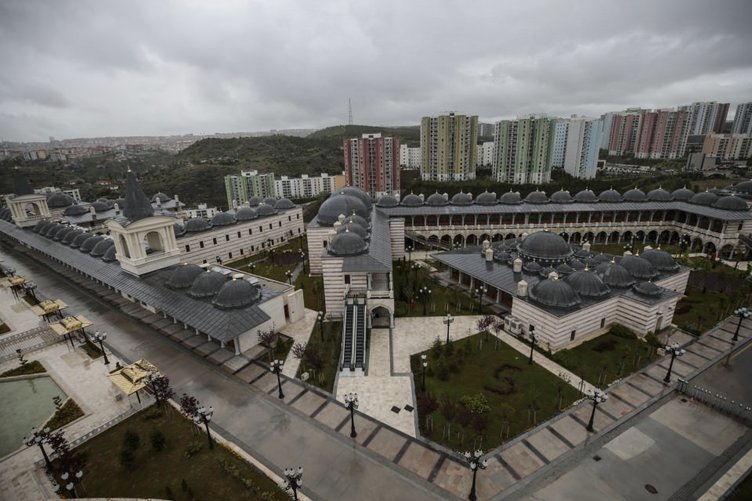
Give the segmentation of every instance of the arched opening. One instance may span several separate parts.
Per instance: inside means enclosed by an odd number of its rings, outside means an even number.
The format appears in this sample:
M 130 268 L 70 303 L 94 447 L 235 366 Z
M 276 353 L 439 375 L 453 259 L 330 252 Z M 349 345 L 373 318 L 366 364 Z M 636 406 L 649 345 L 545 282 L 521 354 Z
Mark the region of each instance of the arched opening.
M 24 207 L 24 211 L 27 215 L 28 216 L 37 216 L 41 215 L 41 211 L 38 205 L 34 202 L 29 202 L 31 203 L 27 203 Z
M 164 252 L 164 246 L 161 235 L 157 231 L 153 231 L 146 234 L 144 241 L 146 252 L 147 255 L 162 252 Z
M 660 237 L 659 243 L 661 244 L 665 244 L 669 242 L 670 234 L 669 230 L 665 230 L 661 232 Z
M 123 250 L 124 256 L 127 258 L 131 258 L 131 255 L 129 247 L 124 235 L 120 235 L 119 238 L 121 246 Z
M 637 242 L 644 243 L 645 241 L 646 235 L 644 231 L 639 231 L 635 234 L 635 238 Z
M 699 238 L 695 238 L 693 242 L 692 241 L 691 250 L 694 252 L 701 252 L 703 248 L 703 243 L 701 239 Z
M 371 324 L 372 328 L 390 328 L 392 325 L 392 314 L 386 307 L 382 306 L 377 306 L 371 310 Z
M 734 252 L 734 248 L 731 244 L 727 244 L 722 247 L 720 251 L 720 257 L 723 259 L 732 259 L 732 256 Z
M 452 245 L 452 239 L 450 235 L 443 235 L 441 238 L 441 244 L 446 247 L 451 247 Z
M 477 245 L 477 239 L 476 235 L 468 235 L 466 238 L 466 245 L 470 246 L 475 245 Z
M 576 232 L 571 235 L 570 243 L 576 244 L 580 244 L 582 236 L 581 235 L 579 232 Z
M 653 230 L 648 233 L 647 238 L 648 243 L 653 243 L 653 244 L 657 243 L 657 239 L 658 235 L 657 231 Z
M 464 245 L 464 239 L 463 235 L 456 235 L 454 238 L 454 245 L 457 247 L 463 247 Z
M 493 235 L 492 241 L 495 242 L 501 241 L 503 239 L 503 235 L 498 233 L 497 233 Z

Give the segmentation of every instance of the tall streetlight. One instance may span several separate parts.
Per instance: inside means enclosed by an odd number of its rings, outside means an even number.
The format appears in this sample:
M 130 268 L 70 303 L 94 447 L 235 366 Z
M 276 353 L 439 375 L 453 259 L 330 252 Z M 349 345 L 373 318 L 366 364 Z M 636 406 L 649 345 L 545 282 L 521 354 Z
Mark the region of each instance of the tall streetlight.
M 195 423 L 199 425 L 204 423 L 207 434 L 210 449 L 214 448 L 213 447 L 213 441 L 211 437 L 210 431 L 209 424 L 213 416 L 213 407 L 209 407 L 207 408 L 202 406 L 196 411 L 197 413 L 194 419 Z
M 285 274 L 287 278 L 289 285 L 292 285 L 292 279 L 293 275 L 292 271 L 288 270 Z
M 306 258 L 306 254 L 301 249 L 300 255 L 303 265 L 304 270 L 304 274 L 307 274 Z
M 431 290 L 427 287 L 421 287 L 418 292 L 421 296 L 423 300 L 423 314 L 425 317 L 427 309 L 427 304 L 431 294 Z
M 48 456 L 44 447 L 44 443 L 48 441 L 50 432 L 50 428 L 38 429 L 34 426 L 31 431 L 31 437 L 23 437 L 23 442 L 26 446 L 30 447 L 37 445 L 40 449 L 43 455 L 45 462 L 47 471 L 52 472 L 52 464 Z
M 81 483 L 83 476 L 83 472 L 80 470 L 75 473 L 75 474 L 67 472 L 63 473 L 60 477 L 63 482 L 65 487 L 68 491 L 72 498 L 77 498 L 78 496 L 75 488 L 77 484 Z
M 284 396 L 281 385 L 281 377 L 280 375 L 282 371 L 284 362 L 281 360 L 275 360 L 271 362 L 270 371 L 277 376 L 278 382 L 278 398 L 283 400 Z
M 482 450 L 477 450 L 473 452 L 467 451 L 464 453 L 464 457 L 468 463 L 470 468 L 473 473 L 472 484 L 471 490 L 468 499 L 471 501 L 477 501 L 476 490 L 476 479 L 478 470 L 485 470 L 488 465 L 488 461 L 486 459 L 480 460 L 483 454 Z
M 455 320 L 452 316 L 452 315 L 448 313 L 442 322 L 446 325 L 446 343 L 448 344 L 450 341 L 450 326 L 454 321 Z
M 98 343 L 102 352 L 104 359 L 104 364 L 107 365 L 110 363 L 107 357 L 106 351 L 103 346 L 103 341 L 107 338 L 107 334 L 108 333 L 104 332 L 97 331 L 92 335 L 90 337 L 92 341 Z
M 597 406 L 598 405 L 604 402 L 608 399 L 608 395 L 604 392 L 599 391 L 601 390 L 594 389 L 592 394 L 587 395 L 587 398 L 593 402 L 593 405 L 591 414 L 586 430 L 590 432 L 594 432 L 594 427 L 593 429 L 595 411 Z
M 682 349 L 678 343 L 673 343 L 675 344 L 665 346 L 666 352 L 671 354 L 671 361 L 664 380 L 665 383 L 669 383 L 671 379 L 672 368 L 675 358 L 683 356 L 686 352 L 686 350 Z
M 285 480 L 283 486 L 284 490 L 292 490 L 293 494 L 293 500 L 298 501 L 297 492 L 302 486 L 302 482 L 303 468 L 301 465 L 296 468 L 285 468 L 284 472 Z
M 481 312 L 482 308 L 482 301 L 483 295 L 487 293 L 488 289 L 483 285 L 479 286 L 481 287 L 475 289 L 475 293 L 477 294 L 479 303 L 479 313 Z
M 426 381 L 427 361 L 427 357 L 426 353 L 421 355 L 422 375 L 422 392 L 425 393 L 426 389 Z
M 345 407 L 350 411 L 351 423 L 351 427 L 350 438 L 356 438 L 357 434 L 354 423 L 354 411 L 358 408 L 359 402 L 357 393 L 351 393 L 346 394 L 344 398 Z
M 408 262 L 411 262 L 411 254 L 413 250 L 413 246 L 412 245 L 408 245 L 406 248 L 406 250 L 408 253 Z
M 735 333 L 732 339 L 733 343 L 734 342 L 738 341 L 738 338 L 743 318 L 744 319 L 749 317 L 752 313 L 747 307 L 742 307 L 735 310 L 733 313 L 739 317 L 739 321 L 736 328 Z
M 248 266 L 251 272 L 251 274 L 255 274 L 256 265 L 255 264 L 251 264 Z
M 324 341 L 323 324 L 324 319 L 325 315 L 322 311 L 318 311 L 316 320 L 317 320 L 319 327 L 320 334 L 320 338 L 322 342 Z
M 529 359 L 528 363 L 531 365 L 533 362 L 533 357 L 534 347 L 537 340 L 537 336 L 535 332 L 535 328 L 532 324 L 529 329 L 528 336 L 529 334 L 531 345 L 531 350 Z

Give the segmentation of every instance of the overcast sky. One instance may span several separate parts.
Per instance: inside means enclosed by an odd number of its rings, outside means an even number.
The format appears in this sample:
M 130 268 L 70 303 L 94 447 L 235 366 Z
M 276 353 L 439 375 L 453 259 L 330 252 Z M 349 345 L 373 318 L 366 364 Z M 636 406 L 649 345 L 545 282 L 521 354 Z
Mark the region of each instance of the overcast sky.
M 352 98 L 354 123 L 381 125 L 418 124 L 420 117 L 449 110 L 478 115 L 485 121 L 531 113 L 595 115 L 632 106 L 666 107 L 706 100 L 732 102 L 731 115 L 738 102 L 752 101 L 752 4 L 751 0 L 507 1 L 431 0 L 327 1 L 323 0 L 211 1 L 0 0 L 0 140 L 28 140 L 113 135 L 156 135 L 321 127 L 347 123 L 347 99 Z

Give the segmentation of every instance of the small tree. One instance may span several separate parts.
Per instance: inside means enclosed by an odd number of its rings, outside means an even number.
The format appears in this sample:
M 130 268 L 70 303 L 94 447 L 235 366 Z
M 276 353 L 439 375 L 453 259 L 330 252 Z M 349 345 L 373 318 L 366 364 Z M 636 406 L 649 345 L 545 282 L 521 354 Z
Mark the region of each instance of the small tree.
M 184 415 L 190 419 L 194 419 L 198 413 L 198 409 L 200 406 L 200 402 L 194 397 L 184 393 L 181 397 L 179 402 L 181 409 Z
M 439 404 L 437 400 L 428 392 L 426 392 L 421 394 L 417 401 L 418 411 L 421 416 L 426 416 L 434 412 L 439 408 Z
M 454 400 L 447 394 L 443 394 L 440 403 L 439 408 L 440 412 L 446 421 L 448 422 L 453 420 L 456 414 L 457 410 L 457 406 Z
M 306 364 L 314 369 L 318 372 L 322 369 L 324 364 L 324 360 L 321 351 L 319 347 L 315 345 L 307 345 L 305 348 L 303 360 Z
M 273 357 L 272 348 L 275 346 L 278 335 L 273 328 L 265 331 L 259 331 L 257 335 L 260 344 L 268 349 L 269 361 L 271 362 Z
M 26 360 L 22 351 L 22 349 L 18 348 L 20 349 L 16 349 L 16 351 L 17 357 L 21 367 L 23 368 L 24 367 L 28 364 L 28 360 Z
M 171 387 L 169 378 L 163 375 L 159 375 L 151 380 L 151 387 L 154 393 L 155 399 L 160 406 L 164 406 L 170 398 L 174 397 L 174 391 Z
M 479 332 L 488 331 L 489 328 L 494 325 L 496 321 L 496 317 L 493 315 L 486 315 L 481 318 L 477 320 L 476 325 Z
M 293 355 L 296 359 L 301 360 L 304 358 L 306 349 L 306 343 L 297 343 L 292 347 L 292 351 L 291 349 Z

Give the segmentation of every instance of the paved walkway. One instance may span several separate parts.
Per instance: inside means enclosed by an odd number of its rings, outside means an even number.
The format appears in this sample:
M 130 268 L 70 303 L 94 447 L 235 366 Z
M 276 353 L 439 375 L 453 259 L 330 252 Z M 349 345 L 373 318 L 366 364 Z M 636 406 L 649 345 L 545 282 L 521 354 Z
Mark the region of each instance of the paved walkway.
M 316 323 L 317 316 L 317 312 L 309 309 L 305 309 L 304 317 L 298 321 L 293 323 L 287 324 L 280 332 L 292 338 L 294 344 L 306 344 Z M 283 365 L 283 374 L 294 378 L 300 364 L 300 360 L 295 357 L 291 349 Z
M 0 320 L 10 328 L 10 332 L 0 335 L 0 339 L 11 334 L 27 331 L 43 325 L 44 321 L 31 311 L 30 306 L 23 298 L 14 296 L 10 289 L 5 287 L 0 287 Z

